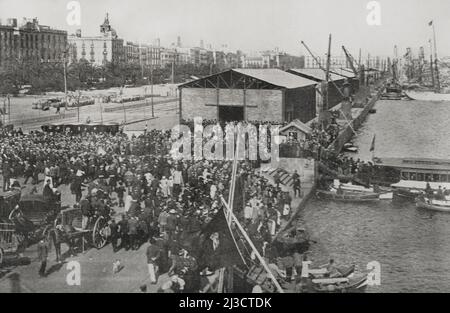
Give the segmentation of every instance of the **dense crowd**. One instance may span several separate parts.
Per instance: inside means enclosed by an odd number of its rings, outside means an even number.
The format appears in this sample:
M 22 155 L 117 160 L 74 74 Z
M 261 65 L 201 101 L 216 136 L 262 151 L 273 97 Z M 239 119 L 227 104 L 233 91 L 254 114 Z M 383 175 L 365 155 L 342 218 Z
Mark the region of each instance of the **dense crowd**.
M 139 136 L 128 137 L 121 132 L 116 135 L 89 133 L 79 135 L 33 132 L 26 134 L 19 132 L 2 132 L 0 146 L 4 192 L 11 187 L 11 182 L 20 177 L 26 178 L 22 183 L 35 185 L 31 192 L 38 192 L 39 179 L 44 177 L 43 195 L 50 201 L 57 201 L 58 187 L 67 185 L 73 197 L 73 206 L 80 208 L 83 216 L 82 228 L 88 228 L 98 215 L 111 216 L 116 211 L 123 212 L 117 222 L 112 217 L 109 227 L 110 234 L 109 239 L 114 251 L 139 249 L 145 242 L 150 241 L 146 251 L 151 283 L 156 283 L 159 274 L 168 273 L 170 277 L 161 287 L 161 291 L 167 292 L 183 290 L 193 292 L 212 292 L 217 285 L 222 253 L 218 247 L 222 233 L 214 232 L 205 237 L 202 230 L 223 208 L 221 197 L 228 199 L 232 169 L 231 161 L 185 160 L 173 160 L 169 152 L 172 144 L 169 131 L 151 130 Z M 234 212 L 245 228 L 260 253 L 281 272 L 294 266 L 281 262 L 286 256 L 271 245 L 272 239 L 281 226 L 282 220 L 288 220 L 291 214 L 291 197 L 288 191 L 283 189 L 277 180 L 274 185 L 261 175 L 252 161 L 240 161 L 237 175 L 234 204 Z M 58 225 L 55 230 L 56 245 L 66 241 L 65 235 L 75 230 L 69 225 Z M 244 255 L 248 262 L 254 262 L 255 255 Z M 61 261 L 60 249 L 56 249 L 57 261 Z M 288 274 L 284 279 L 292 279 L 292 271 Z M 76 249 L 69 243 L 71 254 Z M 301 188 L 298 179 L 297 192 Z

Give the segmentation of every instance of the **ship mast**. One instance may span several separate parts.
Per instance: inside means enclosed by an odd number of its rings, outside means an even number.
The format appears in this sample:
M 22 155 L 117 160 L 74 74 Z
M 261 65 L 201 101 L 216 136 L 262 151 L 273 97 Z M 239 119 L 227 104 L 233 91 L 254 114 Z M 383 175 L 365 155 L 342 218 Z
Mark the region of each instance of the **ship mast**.
M 440 92 L 440 82 L 438 64 L 437 48 L 436 39 L 436 33 L 435 31 L 434 20 L 432 24 L 433 32 L 434 43 L 435 61 L 434 59 L 435 64 L 436 78 L 436 91 L 439 92 Z
M 430 67 L 431 75 L 432 85 L 434 89 L 435 87 L 435 78 L 434 74 L 433 57 L 433 51 L 431 39 L 429 40 L 430 48 Z

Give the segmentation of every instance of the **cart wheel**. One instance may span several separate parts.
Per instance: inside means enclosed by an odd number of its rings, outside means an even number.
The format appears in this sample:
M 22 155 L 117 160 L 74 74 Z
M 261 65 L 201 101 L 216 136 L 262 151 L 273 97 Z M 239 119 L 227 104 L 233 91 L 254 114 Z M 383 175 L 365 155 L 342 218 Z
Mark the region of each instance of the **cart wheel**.
M 92 240 L 93 244 L 97 249 L 101 249 L 102 248 L 107 244 L 108 234 L 108 228 L 109 228 L 107 220 L 102 216 L 100 216 L 96 221 L 94 225 L 94 227 L 92 231 Z

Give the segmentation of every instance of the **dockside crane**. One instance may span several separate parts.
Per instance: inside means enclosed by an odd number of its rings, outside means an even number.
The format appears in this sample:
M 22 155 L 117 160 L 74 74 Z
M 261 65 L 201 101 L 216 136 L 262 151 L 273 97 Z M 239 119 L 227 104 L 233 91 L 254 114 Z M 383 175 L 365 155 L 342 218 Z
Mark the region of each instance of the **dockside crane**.
M 345 47 L 346 46 L 342 46 L 342 48 L 346 57 L 347 61 L 355 75 L 355 76 L 359 78 L 360 74 L 359 72 L 360 68 L 360 63 L 359 65 L 350 53 Z M 357 65 L 358 69 L 358 71 L 355 67 L 355 63 Z
M 321 111 L 319 115 L 319 121 L 322 122 L 322 118 L 323 113 L 322 113 L 326 103 L 327 110 L 328 108 L 328 86 L 330 81 L 333 84 L 342 97 L 343 99 L 347 98 L 341 89 L 334 81 L 330 79 L 330 69 L 331 47 L 331 33 L 329 36 L 329 40 L 327 58 L 327 65 L 326 69 L 321 65 L 318 59 L 311 51 L 304 41 L 301 41 L 301 43 L 305 48 L 318 65 L 321 70 L 324 71 L 326 80 L 321 86 L 320 92 L 322 96 L 322 100 Z M 350 127 L 354 134 L 356 134 L 356 132 L 353 128 L 350 121 L 346 118 L 346 114 L 340 108 L 339 110 L 345 119 L 347 123 Z

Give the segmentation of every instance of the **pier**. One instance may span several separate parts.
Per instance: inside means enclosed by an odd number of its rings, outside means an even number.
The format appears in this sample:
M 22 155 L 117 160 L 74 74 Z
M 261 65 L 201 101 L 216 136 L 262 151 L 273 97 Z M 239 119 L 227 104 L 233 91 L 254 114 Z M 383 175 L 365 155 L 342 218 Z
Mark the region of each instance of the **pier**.
M 345 127 L 341 129 L 338 136 L 330 145 L 326 151 L 338 154 L 342 151 L 344 145 L 352 139 L 356 132 L 364 123 L 369 113 L 373 108 L 381 96 L 385 86 L 384 80 L 380 80 L 375 86 L 368 86 L 373 88 L 372 92 L 370 87 L 368 90 L 361 90 L 361 92 L 356 98 L 364 97 L 367 101 L 363 108 L 352 108 L 352 121 L 349 123 L 347 122 Z M 294 193 L 292 188 L 288 188 L 293 199 L 291 207 L 292 207 L 292 214 L 288 221 L 284 223 L 275 237 L 276 238 L 293 224 L 297 220 L 299 212 L 303 209 L 314 194 L 317 186 L 319 167 L 319 162 L 314 162 L 314 178 L 313 182 L 304 184 L 302 180 L 302 197 L 294 197 Z M 331 110 L 339 110 L 341 104 L 339 104 Z

